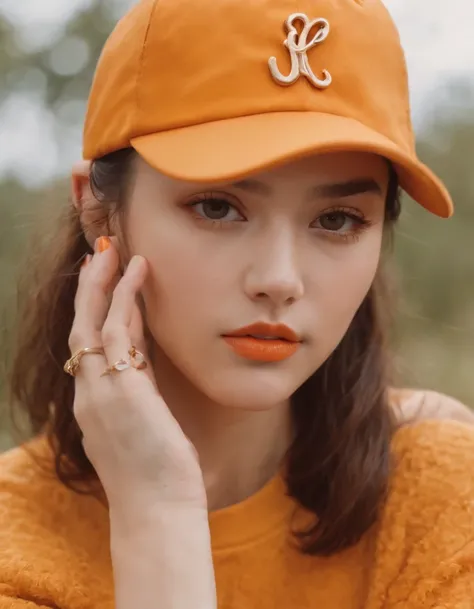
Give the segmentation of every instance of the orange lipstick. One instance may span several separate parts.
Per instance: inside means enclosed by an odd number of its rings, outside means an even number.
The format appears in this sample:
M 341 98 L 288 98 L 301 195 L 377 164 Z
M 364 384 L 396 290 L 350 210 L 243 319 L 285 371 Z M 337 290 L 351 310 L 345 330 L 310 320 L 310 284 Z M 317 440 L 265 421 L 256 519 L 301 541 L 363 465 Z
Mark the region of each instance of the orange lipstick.
M 253 361 L 266 362 L 277 362 L 285 360 L 294 354 L 300 346 L 301 341 L 297 334 L 288 326 L 281 324 L 271 324 L 263 322 L 259 322 L 234 331 L 223 336 L 227 344 L 240 356 Z

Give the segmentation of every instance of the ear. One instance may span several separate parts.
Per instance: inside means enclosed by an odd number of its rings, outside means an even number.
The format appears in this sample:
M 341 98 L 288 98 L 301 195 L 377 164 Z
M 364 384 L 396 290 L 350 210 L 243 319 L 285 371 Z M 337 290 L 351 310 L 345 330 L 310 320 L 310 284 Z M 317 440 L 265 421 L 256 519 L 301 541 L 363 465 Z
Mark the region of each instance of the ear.
M 73 166 L 71 174 L 71 193 L 72 203 L 79 216 L 82 228 L 87 241 L 92 249 L 97 238 L 104 235 L 109 235 L 109 212 L 106 206 L 95 197 L 90 184 L 90 175 L 92 164 L 90 161 L 79 161 Z
M 86 193 L 88 199 L 92 194 L 90 187 L 90 173 L 91 165 L 90 161 L 79 161 L 73 166 L 71 176 L 71 189 L 72 203 L 79 213 L 83 203 L 86 198 Z

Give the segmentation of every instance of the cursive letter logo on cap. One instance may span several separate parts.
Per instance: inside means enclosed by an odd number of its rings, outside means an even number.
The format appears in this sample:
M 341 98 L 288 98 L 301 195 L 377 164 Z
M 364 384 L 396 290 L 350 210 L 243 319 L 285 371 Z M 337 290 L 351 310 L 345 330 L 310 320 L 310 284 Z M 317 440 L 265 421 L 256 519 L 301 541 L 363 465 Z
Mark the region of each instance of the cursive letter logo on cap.
M 309 81 L 314 86 L 321 89 L 327 88 L 332 82 L 331 74 L 327 70 L 323 70 L 323 80 L 316 77 L 309 64 L 307 53 L 311 48 L 322 42 L 328 37 L 330 29 L 328 21 L 321 18 L 310 21 L 308 17 L 302 13 L 294 13 L 284 22 L 288 33 L 287 39 L 283 42 L 289 51 L 291 59 L 291 72 L 286 76 L 281 73 L 278 67 L 276 58 L 272 56 L 269 60 L 269 67 L 272 76 L 277 83 L 287 86 L 292 84 L 297 81 L 300 75 L 304 75 Z M 299 34 L 294 24 L 299 20 L 304 24 L 301 32 Z M 308 35 L 313 27 L 319 28 L 311 40 L 308 41 Z

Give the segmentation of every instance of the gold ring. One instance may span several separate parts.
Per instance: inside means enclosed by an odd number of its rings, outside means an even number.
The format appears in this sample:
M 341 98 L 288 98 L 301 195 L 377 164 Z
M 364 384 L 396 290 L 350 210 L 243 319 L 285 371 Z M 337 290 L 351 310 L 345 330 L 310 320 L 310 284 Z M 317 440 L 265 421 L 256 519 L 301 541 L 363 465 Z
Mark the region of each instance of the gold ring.
M 104 354 L 104 349 L 101 347 L 92 347 L 94 348 L 85 347 L 75 352 L 65 363 L 63 368 L 65 372 L 73 377 L 75 377 L 81 362 L 82 357 L 86 354 Z
M 128 353 L 130 356 L 130 360 L 121 359 L 116 362 L 112 365 L 107 367 L 100 377 L 106 376 L 114 372 L 120 372 L 128 369 L 132 367 L 136 369 L 141 370 L 147 368 L 147 363 L 144 356 L 141 352 L 136 349 L 137 348 L 133 346 L 129 349 Z

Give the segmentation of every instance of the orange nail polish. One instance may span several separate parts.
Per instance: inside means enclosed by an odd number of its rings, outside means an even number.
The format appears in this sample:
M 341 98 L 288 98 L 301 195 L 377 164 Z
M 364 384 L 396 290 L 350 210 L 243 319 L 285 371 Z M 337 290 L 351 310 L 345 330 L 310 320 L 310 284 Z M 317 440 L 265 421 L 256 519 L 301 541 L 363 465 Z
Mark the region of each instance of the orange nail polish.
M 105 236 L 99 237 L 96 243 L 96 250 L 100 253 L 101 253 L 107 250 L 110 246 L 111 242 L 109 238 Z

